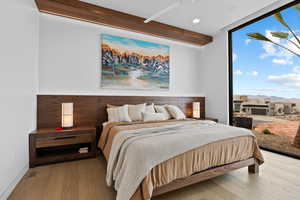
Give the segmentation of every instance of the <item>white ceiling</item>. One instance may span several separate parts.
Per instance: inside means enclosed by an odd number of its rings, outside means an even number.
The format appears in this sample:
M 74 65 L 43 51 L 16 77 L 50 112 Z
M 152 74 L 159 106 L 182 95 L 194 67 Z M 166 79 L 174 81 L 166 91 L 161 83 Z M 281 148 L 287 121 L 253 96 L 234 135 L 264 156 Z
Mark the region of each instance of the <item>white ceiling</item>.
M 156 21 L 189 30 L 206 34 L 214 35 L 219 30 L 273 3 L 279 0 L 183 0 L 183 4 L 180 6 L 166 13 L 155 20 Z M 145 18 L 152 16 L 155 13 L 167 7 L 177 0 L 82 0 L 82 1 L 108 8 Z M 195 18 L 200 18 L 200 23 L 194 25 L 191 21 Z

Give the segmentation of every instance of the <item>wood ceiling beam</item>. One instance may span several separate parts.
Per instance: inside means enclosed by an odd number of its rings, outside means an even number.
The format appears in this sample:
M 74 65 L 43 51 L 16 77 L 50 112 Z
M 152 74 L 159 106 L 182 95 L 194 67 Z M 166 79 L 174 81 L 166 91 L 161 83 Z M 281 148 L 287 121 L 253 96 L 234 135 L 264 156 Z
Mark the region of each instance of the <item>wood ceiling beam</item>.
M 148 23 L 144 23 L 144 18 L 139 17 L 110 9 L 79 1 L 80 0 L 35 0 L 38 8 L 40 12 L 61 16 L 76 19 L 93 23 L 112 27 L 140 33 L 173 40 L 189 43 L 196 45 L 205 45 L 212 42 L 213 38 L 211 36 L 191 31 L 172 26 L 154 21 Z

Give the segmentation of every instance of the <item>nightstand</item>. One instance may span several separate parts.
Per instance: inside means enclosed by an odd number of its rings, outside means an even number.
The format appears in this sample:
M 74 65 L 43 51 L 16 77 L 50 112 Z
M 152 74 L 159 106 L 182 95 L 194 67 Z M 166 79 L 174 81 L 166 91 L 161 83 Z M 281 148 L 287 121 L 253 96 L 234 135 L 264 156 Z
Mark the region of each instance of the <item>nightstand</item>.
M 204 117 L 206 118 L 201 118 L 198 120 L 210 120 L 215 122 L 218 123 L 218 119 L 216 118 Z
M 40 129 L 36 130 L 29 134 L 29 161 L 30 167 L 34 167 L 38 165 L 48 164 L 53 163 L 73 160 L 87 158 L 96 157 L 96 127 L 78 127 L 69 129 L 57 130 L 49 128 L 45 129 Z M 87 151 L 79 153 L 79 149 L 83 148 L 87 149 Z

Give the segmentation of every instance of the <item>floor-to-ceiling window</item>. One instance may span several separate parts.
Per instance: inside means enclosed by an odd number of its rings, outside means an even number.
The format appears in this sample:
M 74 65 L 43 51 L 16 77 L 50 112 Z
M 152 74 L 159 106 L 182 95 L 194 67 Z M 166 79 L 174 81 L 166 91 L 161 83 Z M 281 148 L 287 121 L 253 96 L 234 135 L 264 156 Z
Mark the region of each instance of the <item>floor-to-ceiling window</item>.
M 300 156 L 300 128 L 299 124 L 300 120 L 300 5 L 298 0 L 285 6 L 234 29 L 229 32 L 230 50 L 230 75 L 231 93 L 230 97 L 231 119 L 234 125 L 252 128 L 254 134 L 257 136 L 259 144 L 264 147 L 278 151 Z

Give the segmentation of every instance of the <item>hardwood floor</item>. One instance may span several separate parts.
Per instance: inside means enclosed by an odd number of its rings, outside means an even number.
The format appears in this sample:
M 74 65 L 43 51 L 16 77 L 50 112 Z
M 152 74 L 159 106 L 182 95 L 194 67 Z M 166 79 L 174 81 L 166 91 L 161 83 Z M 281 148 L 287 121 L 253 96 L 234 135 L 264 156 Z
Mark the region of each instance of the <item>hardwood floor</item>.
M 266 162 L 260 168 L 260 174 L 248 174 L 248 169 L 244 168 L 210 180 L 153 198 L 153 200 L 278 200 L 295 200 L 300 199 L 300 160 L 290 158 L 268 152 L 263 152 Z M 106 165 L 103 157 L 99 159 L 92 159 L 70 162 L 39 167 L 29 170 L 25 176 L 12 193 L 8 200 L 115 200 L 115 193 L 113 189 L 106 186 L 105 177 Z

